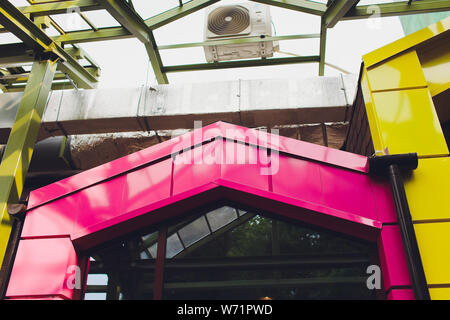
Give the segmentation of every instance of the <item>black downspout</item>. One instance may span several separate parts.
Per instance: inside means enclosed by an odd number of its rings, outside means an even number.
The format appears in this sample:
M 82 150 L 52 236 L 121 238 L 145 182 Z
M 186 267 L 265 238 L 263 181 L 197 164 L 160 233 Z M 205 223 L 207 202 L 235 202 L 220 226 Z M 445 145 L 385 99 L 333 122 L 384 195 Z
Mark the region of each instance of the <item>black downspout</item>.
M 369 158 L 370 173 L 381 174 L 388 175 L 395 204 L 399 226 L 408 266 L 414 294 L 416 300 L 430 300 L 430 297 L 420 254 L 405 191 L 401 171 L 411 171 L 416 169 L 418 165 L 418 159 L 417 154 L 404 154 L 394 155 L 376 156 Z

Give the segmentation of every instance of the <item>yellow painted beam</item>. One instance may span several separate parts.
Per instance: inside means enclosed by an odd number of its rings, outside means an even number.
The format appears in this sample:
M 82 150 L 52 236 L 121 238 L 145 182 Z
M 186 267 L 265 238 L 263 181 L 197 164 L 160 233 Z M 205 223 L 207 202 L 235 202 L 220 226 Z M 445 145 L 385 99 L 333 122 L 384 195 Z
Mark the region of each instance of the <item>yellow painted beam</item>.
M 442 39 L 438 39 L 418 50 L 418 54 L 426 80 L 432 96 L 435 96 L 445 91 L 450 89 L 450 32 L 449 35 Z
M 367 68 L 368 79 L 371 84 L 371 92 L 384 91 L 388 91 L 404 89 L 423 88 L 427 86 L 427 82 L 423 72 L 422 67 L 416 52 L 412 50 L 403 54 L 386 60 L 382 63 L 371 68 Z
M 415 49 L 416 46 L 422 45 L 427 41 L 450 30 L 450 17 L 449 17 L 441 21 L 426 28 L 420 30 L 383 47 L 367 54 L 363 56 L 363 61 L 367 69 L 383 61 L 403 52 L 411 49 Z
M 386 60 L 370 68 L 364 67 L 364 73 L 361 81 L 371 133 L 374 143 L 375 150 L 388 154 L 417 153 L 420 157 L 441 156 L 449 154 L 449 152 L 439 121 L 422 67 L 417 54 L 413 49 Z
M 21 101 L 17 113 L 7 144 L 0 167 L 0 266 L 3 261 L 4 256 L 10 236 L 11 230 L 11 219 L 7 212 L 7 203 L 17 203 L 20 199 L 29 165 L 40 126 L 42 117 L 50 90 L 54 75 L 56 71 L 56 63 L 52 61 L 35 61 Z
M 426 87 L 421 89 L 413 89 L 373 93 L 373 101 L 379 122 L 378 126 L 382 140 L 381 150 L 387 150 L 387 154 L 417 153 L 419 157 L 441 156 L 448 155 L 449 152 L 429 90 Z
M 450 159 L 449 150 L 441 126 L 443 110 L 436 110 L 435 101 L 439 94 L 449 89 L 450 75 L 450 17 L 436 24 L 408 36 L 364 56 L 364 66 L 361 78 L 361 87 L 364 98 L 370 129 L 374 146 L 378 152 L 391 154 L 416 153 L 420 156 L 418 168 L 409 175 L 404 177 L 404 184 L 429 291 L 432 299 L 450 299 L 450 224 L 450 199 L 448 195 L 450 188 Z M 441 102 L 438 108 L 449 107 Z

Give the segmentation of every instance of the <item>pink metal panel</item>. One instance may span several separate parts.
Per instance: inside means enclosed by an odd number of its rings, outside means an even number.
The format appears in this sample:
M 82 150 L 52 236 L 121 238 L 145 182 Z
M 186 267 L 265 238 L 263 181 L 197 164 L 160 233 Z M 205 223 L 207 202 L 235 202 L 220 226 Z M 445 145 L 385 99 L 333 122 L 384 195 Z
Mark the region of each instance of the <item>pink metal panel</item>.
M 172 159 L 170 158 L 155 164 L 127 174 L 126 179 L 126 183 L 122 211 L 124 213 L 133 211 L 149 205 L 153 203 L 170 197 L 172 168 Z
M 406 286 L 411 285 L 407 263 L 405 254 L 402 243 L 400 231 L 398 225 L 385 225 L 382 229 L 378 241 L 378 247 L 379 257 L 383 274 L 384 287 L 386 291 L 393 286 Z
M 319 164 L 301 159 L 280 155 L 278 169 L 272 176 L 273 193 L 274 193 L 319 204 L 323 204 L 321 179 L 320 178 Z
M 76 282 L 75 282 L 78 263 L 76 253 L 69 237 L 63 238 L 31 239 L 20 240 L 6 295 L 8 298 L 57 296 L 70 299 L 76 296 Z
M 357 171 L 364 172 L 368 172 L 368 162 L 367 157 L 343 151 L 337 149 L 329 148 L 299 140 L 286 137 L 280 136 L 266 132 L 239 126 L 223 122 L 219 122 L 220 127 L 223 137 L 260 145 L 261 146 L 267 146 L 280 152 L 302 157 L 312 160 L 330 164 Z
M 393 198 L 388 179 L 384 179 L 377 177 L 371 177 L 371 181 L 370 181 L 372 188 L 379 219 L 383 223 L 397 223 L 397 215 Z
M 64 196 L 64 198 L 44 205 L 28 212 L 23 237 L 30 237 L 70 235 L 77 247 L 83 250 L 125 234 L 164 220 L 188 210 L 223 197 L 277 213 L 296 219 L 360 237 L 372 237 L 381 227 L 380 216 L 386 222 L 393 222 L 394 209 L 387 184 L 373 181 L 366 173 L 367 158 L 291 139 L 269 135 L 253 130 L 222 123 L 216 123 L 165 143 L 149 148 L 41 189 L 32 193 L 29 208 Z M 44 245 L 61 258 L 67 256 L 76 263 L 76 257 L 69 238 L 55 239 L 57 244 L 25 242 L 51 239 L 27 239 L 19 248 L 17 263 L 14 267 L 15 277 L 11 287 L 11 297 L 55 296 L 73 298 L 73 292 L 66 292 L 63 285 L 68 276 L 62 273 L 64 263 L 56 258 L 45 259 L 50 253 L 44 250 L 41 261 L 34 255 L 31 260 L 44 276 L 41 280 L 59 284 L 57 289 L 45 290 L 42 284 L 30 287 L 19 279 L 24 272 L 24 253 Z M 409 279 L 398 229 L 394 226 L 384 226 L 378 241 L 386 290 L 393 285 L 409 285 Z M 253 145 L 270 146 L 283 153 L 272 152 L 272 168 L 273 176 L 269 176 L 267 152 L 264 148 L 259 149 Z M 169 158 L 132 172 L 128 171 L 176 153 L 181 150 L 186 150 L 177 156 L 174 165 Z M 205 141 L 223 136 L 236 141 L 220 139 L 200 145 Z M 48 269 L 54 267 L 55 276 L 52 280 Z M 236 142 L 246 142 L 251 146 Z
M 378 217 L 370 184 L 370 177 L 367 175 L 333 167 L 322 165 L 320 168 L 323 196 L 325 205 L 345 212 L 354 214 L 374 220 L 378 220 Z
M 220 198 L 215 191 L 219 186 L 214 183 L 208 183 L 165 199 L 151 203 L 136 210 L 131 211 L 115 217 L 98 224 L 89 229 L 83 229 L 73 235 L 72 240 L 78 249 L 82 250 L 86 250 L 98 245 L 116 238 L 158 223 L 176 216 L 181 213 L 194 209 L 203 204 L 216 201 Z
M 259 209 L 270 212 L 300 221 L 339 232 L 369 241 L 376 241 L 377 235 L 382 225 L 378 222 L 362 217 L 337 210 L 318 204 L 288 197 L 236 183 L 224 180 L 219 180 L 218 184 L 227 188 L 220 191 L 224 198 Z
M 52 236 L 70 236 L 73 231 L 79 206 L 77 193 L 36 208 L 27 212 L 22 233 L 22 238 Z
M 387 298 L 389 300 L 415 300 L 413 290 L 411 289 L 393 289 L 388 293 Z
M 226 137 L 234 140 L 256 144 L 263 146 L 269 146 L 275 150 L 309 159 L 326 163 L 357 171 L 367 172 L 367 158 L 362 156 L 293 139 L 270 134 L 222 122 L 218 122 L 164 142 L 89 170 L 36 190 L 31 194 L 28 205 L 30 209 L 38 205 L 69 194 L 78 190 L 100 182 L 153 161 L 163 158 L 199 143 L 204 142 L 216 137 Z
M 87 232 L 89 233 L 99 229 L 95 226 L 122 214 L 122 209 L 123 197 L 125 186 L 126 176 L 121 176 L 119 177 L 88 188 L 78 192 L 79 204 L 78 214 L 74 230 L 74 233 Z
M 178 154 L 174 160 L 173 179 L 173 189 L 172 194 L 174 195 L 191 190 L 196 187 L 204 185 L 216 180 L 220 177 L 220 164 L 222 145 L 222 140 L 216 141 L 197 147 L 191 150 Z
M 85 171 L 81 173 L 36 190 L 31 194 L 29 199 L 28 208 L 32 208 L 37 205 L 47 202 L 75 191 L 97 183 L 138 167 L 168 156 L 190 147 L 195 144 L 200 143 L 216 136 L 220 136 L 220 121 L 208 126 L 194 130 L 193 131 L 131 154 L 94 168 Z
M 229 141 L 225 141 L 223 146 L 224 148 L 224 161 L 221 167 L 221 179 L 248 186 L 254 188 L 265 190 L 269 190 L 269 181 L 270 165 L 266 149 L 258 149 L 255 147 Z

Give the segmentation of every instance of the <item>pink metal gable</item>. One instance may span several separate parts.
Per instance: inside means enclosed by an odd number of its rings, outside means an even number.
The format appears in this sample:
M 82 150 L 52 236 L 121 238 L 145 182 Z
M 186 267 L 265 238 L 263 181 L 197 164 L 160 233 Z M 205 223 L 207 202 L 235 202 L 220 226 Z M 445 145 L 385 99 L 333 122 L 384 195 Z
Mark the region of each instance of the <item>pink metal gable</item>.
M 150 225 L 155 224 L 202 205 L 225 199 L 372 241 L 377 242 L 385 289 L 389 298 L 412 298 L 409 277 L 389 185 L 368 175 L 368 159 L 362 156 L 221 122 L 213 124 L 36 190 L 31 193 L 26 217 L 6 296 L 11 299 L 40 298 L 80 299 L 81 288 L 72 286 L 74 277 L 87 274 L 88 265 L 84 252 L 92 247 Z

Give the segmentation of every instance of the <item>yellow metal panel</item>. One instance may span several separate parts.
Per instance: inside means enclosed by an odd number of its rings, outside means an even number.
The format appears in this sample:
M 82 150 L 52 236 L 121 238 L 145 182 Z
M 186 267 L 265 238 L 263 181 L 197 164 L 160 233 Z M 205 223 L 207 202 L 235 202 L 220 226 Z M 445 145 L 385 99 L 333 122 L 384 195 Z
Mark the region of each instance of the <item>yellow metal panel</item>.
M 450 222 L 443 222 L 441 223 L 422 223 L 414 225 L 417 240 L 424 268 L 426 278 L 428 285 L 439 284 L 446 284 L 450 283 Z
M 363 56 L 363 60 L 366 67 L 370 67 L 376 64 L 381 62 L 386 59 L 390 58 L 395 55 L 410 49 L 414 48 L 419 45 L 435 36 L 443 33 L 450 30 L 450 17 L 441 21 L 426 28 L 422 29 L 403 38 L 389 44 L 379 49 L 369 53 Z
M 13 223 L 12 218 L 6 213 L 5 213 L 1 215 L 0 222 L 0 261 L 3 262 L 4 255 L 6 251 L 9 240 L 10 239 L 11 231 Z M 4 212 L 0 212 L 0 214 L 2 213 Z
M 429 289 L 430 295 L 432 300 L 450 300 L 450 288 L 431 288 Z
M 422 66 L 432 97 L 450 88 L 450 37 L 442 39 L 437 39 L 440 41 L 434 41 L 433 45 L 422 52 L 418 52 L 421 63 L 422 61 Z
M 413 171 L 410 177 L 404 180 L 405 184 L 405 190 L 413 221 L 433 220 L 440 219 L 446 219 L 450 220 L 450 157 L 443 158 L 434 158 L 420 159 L 417 169 Z
M 388 148 L 389 154 L 412 153 L 416 153 L 420 156 L 447 155 L 449 152 L 428 88 L 422 89 L 415 89 L 395 91 L 377 92 L 372 94 L 377 117 L 379 122 L 378 125 L 381 133 L 383 150 Z
M 381 132 L 378 127 L 378 121 L 376 113 L 374 108 L 372 95 L 370 86 L 368 82 L 367 71 L 364 67 L 361 82 L 361 89 L 363 94 L 369 125 L 375 152 L 382 150 L 382 145 Z
M 402 89 L 420 87 L 426 87 L 427 83 L 418 57 L 415 51 L 413 50 L 385 61 L 383 63 L 371 68 L 369 68 L 367 72 L 372 92 L 376 91 L 385 90 Z

